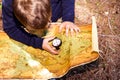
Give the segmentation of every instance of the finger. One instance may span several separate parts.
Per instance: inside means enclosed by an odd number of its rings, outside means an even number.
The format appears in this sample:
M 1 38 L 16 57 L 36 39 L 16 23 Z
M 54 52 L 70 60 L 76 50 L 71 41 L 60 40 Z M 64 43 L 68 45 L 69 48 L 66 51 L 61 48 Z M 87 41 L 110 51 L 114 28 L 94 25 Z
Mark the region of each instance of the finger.
M 72 29 L 70 29 L 71 34 L 73 37 L 74 33 L 74 30 Z
M 49 52 L 56 55 L 58 54 L 58 51 L 53 48 L 50 46 L 48 46 L 48 52 Z
M 62 25 L 61 23 L 59 30 L 59 32 L 62 32 L 62 30 L 64 27 L 63 23 Z
M 55 37 L 52 36 L 47 39 L 48 42 L 52 41 Z
M 77 27 L 77 31 L 80 32 L 81 31 L 80 28 Z
M 80 30 L 78 26 L 74 25 L 73 27 L 76 32 L 79 32 Z
M 66 36 L 68 36 L 69 30 L 70 29 L 68 24 L 67 26 L 66 24 Z
M 74 30 L 75 32 L 79 32 L 79 29 L 75 28 Z
M 55 50 L 56 50 L 56 48 L 52 46 L 52 49 Z
M 76 33 L 80 32 L 80 28 L 76 26 L 75 28 L 74 26 L 74 30 Z
M 80 32 L 80 28 L 76 26 L 76 31 L 79 32 Z

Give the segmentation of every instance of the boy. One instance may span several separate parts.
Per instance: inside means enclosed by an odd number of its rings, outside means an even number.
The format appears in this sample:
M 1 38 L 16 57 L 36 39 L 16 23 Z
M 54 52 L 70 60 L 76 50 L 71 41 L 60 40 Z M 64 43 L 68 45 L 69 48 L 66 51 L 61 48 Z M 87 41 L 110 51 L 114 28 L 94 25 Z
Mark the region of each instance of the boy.
M 23 43 L 27 45 L 32 46 L 35 48 L 38 48 L 43 49 L 49 52 L 54 54 L 58 54 L 58 51 L 54 50 L 48 43 L 50 39 L 51 41 L 53 38 L 54 37 L 50 38 L 44 39 L 40 37 L 36 37 L 38 36 L 32 34 L 36 34 L 33 32 L 38 32 L 44 29 L 46 28 L 44 27 L 47 27 L 48 22 L 51 15 L 50 14 L 51 10 L 50 12 L 50 7 L 49 0 L 3 0 L 2 4 L 2 8 L 3 22 L 4 30 L 8 35 L 11 38 Z M 21 26 L 23 26 L 27 29 L 25 30 L 23 30 L 25 29 Z M 28 31 L 27 33 L 26 30 Z
M 51 15 L 50 15 L 51 13 L 49 0 L 3 0 L 2 3 L 2 8 L 3 22 L 4 30 L 8 35 L 9 37 L 14 39 L 27 45 L 32 46 L 35 48 L 38 48 L 43 49 L 49 52 L 54 54 L 58 54 L 58 51 L 53 48 L 53 47 L 48 44 L 49 41 L 53 39 L 54 39 L 54 37 L 46 38 L 44 39 L 40 37 L 37 37 L 36 34 L 38 32 L 43 32 L 48 26 L 49 19 Z M 69 28 L 69 27 L 65 29 L 69 30 L 67 29 L 76 30 L 76 28 Z M 24 26 L 26 29 L 26 30 L 23 28 Z M 63 28 L 62 26 L 61 29 Z

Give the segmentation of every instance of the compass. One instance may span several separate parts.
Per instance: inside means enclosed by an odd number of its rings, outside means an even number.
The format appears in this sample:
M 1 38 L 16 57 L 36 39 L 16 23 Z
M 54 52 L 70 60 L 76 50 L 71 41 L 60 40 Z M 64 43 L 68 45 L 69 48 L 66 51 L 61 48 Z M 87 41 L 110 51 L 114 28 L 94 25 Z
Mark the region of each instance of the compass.
M 52 43 L 52 46 L 56 48 L 58 51 L 59 49 L 59 48 L 62 44 L 62 40 L 59 38 L 55 37 Z

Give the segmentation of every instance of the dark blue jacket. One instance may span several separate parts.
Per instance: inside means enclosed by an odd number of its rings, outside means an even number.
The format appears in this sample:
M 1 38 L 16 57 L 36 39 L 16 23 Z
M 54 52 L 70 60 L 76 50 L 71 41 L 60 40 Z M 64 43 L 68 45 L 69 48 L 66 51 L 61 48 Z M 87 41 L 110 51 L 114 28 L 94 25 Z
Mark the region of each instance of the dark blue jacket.
M 31 46 L 35 48 L 39 48 L 42 49 L 43 38 L 40 38 L 34 35 L 28 33 L 20 26 L 23 26 L 16 18 L 13 12 L 12 5 L 12 1 L 14 0 L 2 0 L 2 9 L 3 25 L 4 30 L 8 35 L 9 37 L 25 44 Z M 65 21 L 70 21 L 74 22 L 74 0 L 51 0 L 52 12 L 52 20 L 53 22 L 57 21 L 61 16 L 62 18 L 62 20 Z
M 52 12 L 52 19 L 50 19 L 54 22 L 55 22 L 60 18 L 62 17 L 62 21 L 69 21 L 74 22 L 74 8 L 75 0 L 51 0 Z

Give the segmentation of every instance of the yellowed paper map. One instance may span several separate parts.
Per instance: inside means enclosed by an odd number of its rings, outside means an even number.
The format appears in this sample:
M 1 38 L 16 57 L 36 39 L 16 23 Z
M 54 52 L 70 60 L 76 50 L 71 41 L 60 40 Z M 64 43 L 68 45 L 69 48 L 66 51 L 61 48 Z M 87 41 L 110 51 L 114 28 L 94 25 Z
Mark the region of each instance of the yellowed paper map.
M 65 31 L 58 33 L 59 24 L 53 24 L 48 32 L 46 37 L 52 36 L 52 35 L 56 36 L 62 40 L 62 44 L 60 48 L 60 52 L 58 55 L 54 55 L 47 52 L 43 50 L 37 49 L 34 48 L 21 43 L 13 40 L 9 38 L 5 32 L 1 31 L 0 34 L 0 78 L 24 78 L 22 79 L 29 78 L 46 79 L 62 77 L 64 75 L 72 68 L 78 66 L 89 63 L 96 60 L 99 57 L 98 50 L 92 50 L 94 49 L 92 45 L 95 44 L 98 46 L 97 41 L 93 41 L 93 35 L 94 37 L 92 30 L 92 25 L 80 26 L 80 28 L 81 32 L 73 36 L 70 35 L 67 37 L 66 38 Z M 97 36 L 97 33 L 93 33 L 96 34 Z M 95 38 L 97 38 L 96 36 Z

